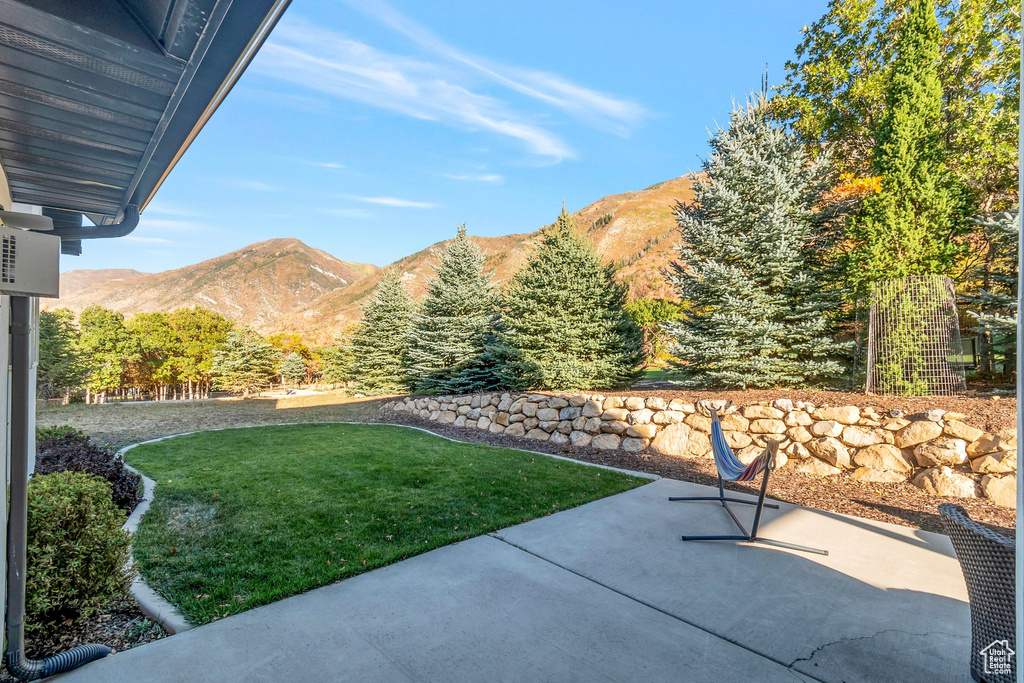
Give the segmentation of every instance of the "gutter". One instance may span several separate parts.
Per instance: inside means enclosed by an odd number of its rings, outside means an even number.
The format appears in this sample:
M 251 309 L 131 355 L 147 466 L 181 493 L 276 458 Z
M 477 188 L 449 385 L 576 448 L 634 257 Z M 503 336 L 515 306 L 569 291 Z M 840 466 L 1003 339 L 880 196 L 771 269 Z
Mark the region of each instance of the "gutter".
M 153 188 L 141 203 L 143 211 L 170 173 L 242 75 L 272 31 L 292 0 L 278 0 L 266 17 L 199 118 L 163 172 Z M 142 175 L 143 169 L 155 150 L 157 139 L 155 136 L 146 156 L 125 196 L 131 197 Z M 187 78 L 191 79 L 200 64 L 195 64 Z M 218 17 L 218 26 L 223 17 Z
M 89 228 L 77 227 L 73 228 L 67 227 L 63 228 L 57 227 L 46 233 L 59 237 L 63 240 L 72 240 L 122 237 L 131 233 L 137 226 L 139 222 L 139 207 L 134 204 L 128 204 L 122 212 L 123 217 L 120 222 L 106 225 L 99 225 Z

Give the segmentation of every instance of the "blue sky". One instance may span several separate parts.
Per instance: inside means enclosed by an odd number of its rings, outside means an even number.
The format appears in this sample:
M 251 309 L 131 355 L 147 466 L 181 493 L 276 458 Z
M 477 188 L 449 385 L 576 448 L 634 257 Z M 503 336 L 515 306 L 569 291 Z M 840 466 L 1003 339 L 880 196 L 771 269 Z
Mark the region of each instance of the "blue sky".
M 767 64 L 771 81 L 779 82 L 804 27 L 824 13 L 826 0 L 670 2 L 533 1 L 436 3 L 358 0 L 296 0 L 238 84 L 163 185 L 133 234 L 118 240 L 86 241 L 83 257 L 64 257 L 61 268 L 131 268 L 152 272 L 191 264 L 267 238 L 292 236 L 343 259 L 384 265 L 454 234 L 456 225 L 466 221 L 471 234 L 490 236 L 535 230 L 555 217 L 563 204 L 574 211 L 605 195 L 638 189 L 698 169 L 710 128 L 726 121 L 733 102 L 757 87 Z

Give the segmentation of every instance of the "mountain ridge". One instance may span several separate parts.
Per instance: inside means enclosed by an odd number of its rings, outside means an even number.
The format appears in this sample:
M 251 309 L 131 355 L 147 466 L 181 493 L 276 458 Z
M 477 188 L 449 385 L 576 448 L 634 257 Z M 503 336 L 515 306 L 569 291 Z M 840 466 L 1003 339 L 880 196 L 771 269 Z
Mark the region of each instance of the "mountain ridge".
M 280 331 L 298 332 L 315 342 L 325 343 L 360 319 L 360 304 L 369 296 L 385 269 L 400 268 L 411 294 L 421 297 L 437 263 L 436 253 L 448 240 L 440 241 L 383 267 L 345 261 L 292 237 L 269 239 L 190 266 L 149 274 L 129 269 L 75 270 L 62 273 L 61 299 L 44 301 L 44 308 L 69 308 L 76 312 L 96 303 L 129 315 L 140 312 L 168 311 L 187 306 L 203 306 L 250 325 L 263 334 Z M 661 273 L 671 260 L 675 227 L 673 205 L 693 199 L 690 175 L 684 175 L 643 189 L 606 196 L 573 213 L 578 231 L 592 243 L 604 262 L 617 265 L 619 280 L 627 284 L 633 297 L 651 296 L 668 297 L 674 296 Z M 471 236 L 485 254 L 485 267 L 498 287 L 524 265 L 541 232 L 537 231 L 492 237 Z

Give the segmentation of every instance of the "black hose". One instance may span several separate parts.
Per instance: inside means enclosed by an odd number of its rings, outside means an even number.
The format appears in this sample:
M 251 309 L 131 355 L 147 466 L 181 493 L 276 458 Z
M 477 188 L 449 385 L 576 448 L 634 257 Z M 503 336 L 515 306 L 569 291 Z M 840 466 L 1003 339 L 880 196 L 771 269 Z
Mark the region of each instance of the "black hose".
M 27 659 L 24 654 L 24 637 L 27 529 L 27 494 L 29 447 L 29 407 L 33 397 L 29 395 L 31 352 L 31 315 L 30 298 L 23 296 L 11 296 L 11 331 L 10 482 L 10 508 L 8 520 L 7 553 L 7 586 L 6 625 L 7 645 L 5 660 L 10 673 L 21 680 L 32 680 L 66 671 L 109 654 L 111 649 L 101 645 L 86 645 L 40 660 Z
M 20 652 L 12 653 L 8 651 L 6 663 L 9 672 L 18 679 L 25 680 L 34 680 L 48 677 L 68 671 L 84 664 L 107 656 L 111 650 L 106 646 L 94 644 L 88 644 L 39 660 L 26 659 L 20 660 L 15 658 L 21 656 Z

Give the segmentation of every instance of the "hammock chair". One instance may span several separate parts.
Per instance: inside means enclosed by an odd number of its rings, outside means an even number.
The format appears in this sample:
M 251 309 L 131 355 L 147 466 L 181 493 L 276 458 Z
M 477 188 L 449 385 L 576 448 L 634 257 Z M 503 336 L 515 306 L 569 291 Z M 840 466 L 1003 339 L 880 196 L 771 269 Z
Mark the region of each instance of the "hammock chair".
M 668 501 L 717 501 L 723 506 L 740 531 L 740 535 L 682 536 L 682 541 L 723 540 L 753 542 L 806 552 L 828 555 L 828 551 L 758 537 L 757 533 L 763 507 L 778 509 L 778 504 L 765 503 L 765 498 L 769 475 L 774 466 L 776 454 L 781 441 L 768 441 L 765 450 L 753 461 L 746 466 L 736 457 L 725 438 L 718 416 L 717 410 L 712 408 L 710 412 L 712 421 L 711 441 L 712 451 L 717 469 L 718 496 L 706 497 L 670 497 Z M 763 474 L 758 499 L 755 501 L 726 496 L 722 481 L 750 481 Z M 752 527 L 749 533 L 729 505 L 729 502 L 756 506 Z

